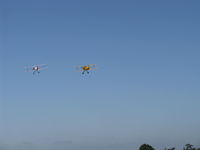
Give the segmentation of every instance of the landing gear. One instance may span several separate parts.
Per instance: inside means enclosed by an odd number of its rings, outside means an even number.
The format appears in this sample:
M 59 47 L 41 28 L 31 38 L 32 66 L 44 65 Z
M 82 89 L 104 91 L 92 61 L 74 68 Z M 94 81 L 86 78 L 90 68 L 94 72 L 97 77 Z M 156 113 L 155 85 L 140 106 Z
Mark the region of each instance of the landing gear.
M 85 74 L 86 71 L 88 75 L 89 73 L 89 71 L 85 70 L 81 73 L 84 74 Z
M 40 71 L 36 70 L 34 72 L 33 70 L 33 75 L 35 75 L 36 71 L 39 75 Z

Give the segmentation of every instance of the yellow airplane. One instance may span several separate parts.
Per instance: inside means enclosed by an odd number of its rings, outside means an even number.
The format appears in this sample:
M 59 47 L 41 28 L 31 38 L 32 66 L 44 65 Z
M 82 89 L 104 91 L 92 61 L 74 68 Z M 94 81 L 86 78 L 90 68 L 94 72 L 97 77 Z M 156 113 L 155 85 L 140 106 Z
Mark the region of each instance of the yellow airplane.
M 79 66 L 78 65 L 77 70 L 82 72 L 83 75 L 86 71 L 88 75 L 89 73 L 89 71 L 96 69 L 95 67 L 97 66 L 94 64 L 89 64 L 91 65 Z

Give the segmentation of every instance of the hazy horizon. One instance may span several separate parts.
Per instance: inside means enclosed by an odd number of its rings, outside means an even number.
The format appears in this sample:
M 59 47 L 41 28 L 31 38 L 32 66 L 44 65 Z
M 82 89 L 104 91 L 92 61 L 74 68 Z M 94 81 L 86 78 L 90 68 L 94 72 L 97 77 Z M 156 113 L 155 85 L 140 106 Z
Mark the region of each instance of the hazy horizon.
M 151 0 L 153 1 L 105 0 L 98 1 L 94 0 L 37 0 L 33 1 L 27 0 L 0 0 L 0 47 L 1 51 L 0 90 L 0 150 L 112 150 L 131 150 L 138 149 L 141 144 L 146 143 L 151 145 L 158 149 L 174 147 L 181 149 L 185 144 L 190 143 L 200 148 L 200 68 L 200 1 L 172 0 L 165 1 Z M 48 64 L 48 69 L 42 71 L 38 76 L 23 71 L 25 66 L 31 66 L 37 64 Z M 75 71 L 75 66 L 97 63 L 97 69 L 87 76 Z

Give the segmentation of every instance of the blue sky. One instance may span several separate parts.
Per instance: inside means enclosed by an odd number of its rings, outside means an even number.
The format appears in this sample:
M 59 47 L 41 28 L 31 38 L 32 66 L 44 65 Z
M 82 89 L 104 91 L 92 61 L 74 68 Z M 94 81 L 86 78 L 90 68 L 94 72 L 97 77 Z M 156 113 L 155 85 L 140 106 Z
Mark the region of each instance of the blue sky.
M 196 0 L 190 1 L 181 0 L 155 1 L 133 1 L 105 0 L 99 1 L 93 0 L 76 0 L 72 1 L 56 0 L 37 0 L 33 1 L 21 0 L 17 1 L 11 0 L 1 0 L 0 26 L 1 52 L 1 70 L 0 133 L 0 147 L 4 150 L 18 149 L 41 150 L 61 150 L 65 149 L 74 150 L 117 150 L 129 150 L 138 148 L 140 144 L 148 143 L 159 149 L 175 146 L 181 148 L 184 144 L 189 143 L 199 146 L 200 132 L 200 108 L 200 75 L 199 66 L 200 46 L 199 42 L 200 38 L 200 2 Z M 31 66 L 35 64 L 48 64 L 49 68 L 36 75 L 24 72 L 24 66 Z M 82 76 L 74 67 L 85 64 L 97 64 L 98 69 L 88 75 Z

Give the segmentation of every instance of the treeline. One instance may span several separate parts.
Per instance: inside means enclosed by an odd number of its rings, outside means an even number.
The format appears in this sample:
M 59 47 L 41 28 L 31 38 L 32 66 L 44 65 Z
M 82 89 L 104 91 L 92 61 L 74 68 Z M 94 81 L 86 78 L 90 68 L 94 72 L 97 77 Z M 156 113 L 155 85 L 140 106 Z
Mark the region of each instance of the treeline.
M 155 148 L 148 144 L 144 144 L 140 146 L 139 149 L 140 150 L 155 150 Z M 200 150 L 200 148 L 197 148 L 190 144 L 186 144 L 183 148 L 183 150 Z M 176 150 L 176 148 L 174 147 L 170 148 L 164 148 L 164 150 Z

